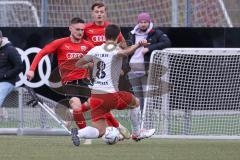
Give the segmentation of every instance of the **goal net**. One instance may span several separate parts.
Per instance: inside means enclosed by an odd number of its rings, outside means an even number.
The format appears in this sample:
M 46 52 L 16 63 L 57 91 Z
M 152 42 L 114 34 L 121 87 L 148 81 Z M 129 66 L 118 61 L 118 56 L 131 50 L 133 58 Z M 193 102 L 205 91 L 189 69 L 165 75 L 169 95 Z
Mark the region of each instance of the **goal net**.
M 34 6 L 30 1 L 16 0 L 1 0 L 0 3 L 0 26 L 3 27 L 25 27 L 40 26 L 40 21 L 37 13 L 37 9 Z
M 222 138 L 226 139 L 231 138 L 240 138 L 240 63 L 240 49 L 213 49 L 209 48 L 201 49 L 196 48 L 190 49 L 178 48 L 180 49 L 168 49 L 160 51 L 154 51 L 151 57 L 150 68 L 148 78 L 148 89 L 145 100 L 145 106 L 143 120 L 143 126 L 146 128 L 157 128 L 156 137 L 197 138 Z
M 122 27 L 132 27 L 136 25 L 136 17 L 141 12 L 149 12 L 151 16 L 155 26 L 164 27 L 177 26 L 181 27 L 186 26 L 185 22 L 187 13 L 192 27 L 231 27 L 231 21 L 228 15 L 228 10 L 226 10 L 225 5 L 222 0 L 189 0 L 189 9 L 187 12 L 187 5 L 186 0 L 151 0 L 150 2 L 147 0 L 123 0 L 119 1 L 107 0 L 102 0 L 106 5 L 108 14 L 106 19 L 113 23 L 118 24 Z M 94 1 L 82 0 L 0 0 L 0 26 L 16 27 L 27 26 L 37 26 L 42 25 L 52 27 L 65 27 L 69 25 L 69 20 L 74 17 L 81 17 L 87 22 L 92 21 L 91 14 L 91 6 Z
M 58 123 L 44 110 L 38 105 L 37 106 L 33 107 L 27 104 L 32 98 L 27 90 L 21 87 L 18 88 L 18 89 L 14 91 L 9 95 L 7 97 L 2 106 L 3 114 L 0 118 L 0 134 L 7 134 L 30 135 L 67 135 L 68 133 L 61 127 L 59 123 Z M 53 111 L 57 104 L 58 103 L 54 101 L 45 97 L 38 95 L 42 101 L 46 104 L 52 109 L 53 109 Z

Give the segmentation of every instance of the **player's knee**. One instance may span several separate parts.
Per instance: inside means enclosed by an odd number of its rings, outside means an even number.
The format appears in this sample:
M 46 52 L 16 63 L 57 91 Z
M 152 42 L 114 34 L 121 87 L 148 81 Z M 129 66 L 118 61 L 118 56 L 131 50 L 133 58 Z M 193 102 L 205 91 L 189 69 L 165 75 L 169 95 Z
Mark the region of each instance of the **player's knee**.
M 139 107 L 140 103 L 140 101 L 137 97 L 133 96 L 132 101 L 130 105 L 130 108 L 134 108 Z
M 72 97 L 69 101 L 69 103 L 72 109 L 75 109 L 80 107 L 81 106 L 81 102 L 79 98 L 75 97 Z
M 94 128 L 97 128 L 99 132 L 99 138 L 103 136 L 105 133 L 105 129 L 106 131 L 105 127 L 94 126 L 96 127 Z
M 103 136 L 105 134 L 106 126 L 107 128 L 106 123 L 104 119 L 101 119 L 99 120 L 95 122 L 96 121 L 92 121 L 92 126 L 98 129 L 99 133 L 99 138 Z
M 140 102 L 139 98 L 135 97 L 136 105 L 135 103 L 135 108 L 140 106 Z

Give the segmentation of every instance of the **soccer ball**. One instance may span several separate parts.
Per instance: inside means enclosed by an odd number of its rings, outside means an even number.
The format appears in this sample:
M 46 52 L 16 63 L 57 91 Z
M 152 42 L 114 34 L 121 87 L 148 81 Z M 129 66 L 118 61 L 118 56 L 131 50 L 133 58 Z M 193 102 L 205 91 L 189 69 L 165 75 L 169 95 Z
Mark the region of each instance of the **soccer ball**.
M 120 134 L 117 128 L 113 127 L 107 127 L 105 133 L 102 138 L 103 138 L 103 141 L 107 144 L 112 145 L 118 142 L 119 140 L 119 136 Z

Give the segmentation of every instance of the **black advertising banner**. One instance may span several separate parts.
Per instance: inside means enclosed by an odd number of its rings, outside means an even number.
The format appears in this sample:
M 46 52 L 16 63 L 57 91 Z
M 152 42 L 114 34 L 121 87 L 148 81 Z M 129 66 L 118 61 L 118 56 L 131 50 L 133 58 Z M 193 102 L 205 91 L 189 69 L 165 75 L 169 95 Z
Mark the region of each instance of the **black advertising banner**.
M 172 47 L 181 48 L 240 48 L 240 28 L 159 28 L 168 35 L 172 43 Z M 35 28 L 37 27 L 31 28 L 24 27 L 14 28 L 4 27 L 0 29 L 3 33 L 3 36 L 8 38 L 17 48 L 22 57 L 25 62 L 25 70 L 29 69 L 31 63 L 36 53 L 40 51 L 46 44 L 56 39 L 64 37 L 69 36 L 68 28 L 47 28 L 49 27 Z M 52 71 L 56 68 L 57 64 L 56 57 L 51 55 L 44 58 L 43 63 L 39 63 L 39 67 L 37 70 L 36 76 L 32 82 L 28 82 L 23 78 L 26 71 L 20 75 L 21 79 L 16 85 L 20 86 L 24 84 L 36 89 L 35 90 L 39 93 L 47 97 L 57 101 L 61 100 L 63 96 L 52 91 L 47 84 L 48 84 L 48 80 Z M 129 31 L 133 28 L 120 28 L 125 38 L 127 39 Z

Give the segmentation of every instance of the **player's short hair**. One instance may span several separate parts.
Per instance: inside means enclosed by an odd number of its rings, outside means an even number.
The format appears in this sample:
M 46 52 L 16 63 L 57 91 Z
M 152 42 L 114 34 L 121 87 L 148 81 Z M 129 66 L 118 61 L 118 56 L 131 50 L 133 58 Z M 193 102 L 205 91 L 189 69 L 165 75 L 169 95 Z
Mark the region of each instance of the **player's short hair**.
M 100 8 L 101 7 L 105 7 L 106 10 L 106 7 L 104 3 L 100 1 L 96 1 L 98 2 L 93 3 L 91 7 L 92 12 L 93 11 L 95 7 Z
M 70 24 L 84 23 L 85 23 L 84 20 L 78 17 L 75 17 L 71 19 Z
M 120 27 L 118 25 L 114 24 L 112 24 L 108 25 L 105 29 L 105 36 L 106 40 L 116 40 L 120 32 Z
M 2 38 L 3 34 L 2 36 L 2 31 L 0 29 L 0 38 Z

